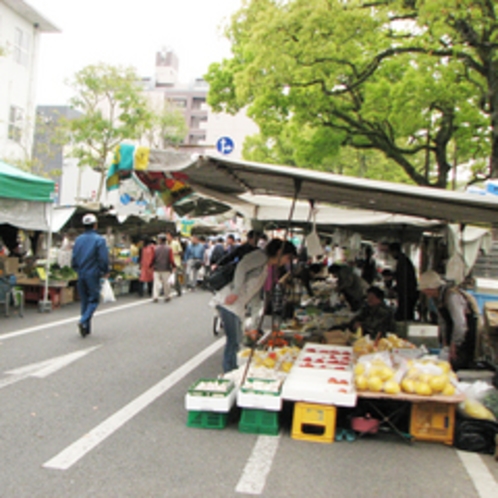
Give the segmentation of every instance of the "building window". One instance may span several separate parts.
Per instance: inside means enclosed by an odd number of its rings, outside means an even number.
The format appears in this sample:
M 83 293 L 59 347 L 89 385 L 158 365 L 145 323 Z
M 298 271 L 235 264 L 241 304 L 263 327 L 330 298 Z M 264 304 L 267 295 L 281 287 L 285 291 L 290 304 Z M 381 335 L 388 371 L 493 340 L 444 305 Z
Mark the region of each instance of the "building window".
M 30 40 L 29 33 L 25 32 L 19 28 L 15 28 L 15 33 L 13 51 L 15 61 L 20 64 L 27 67 L 29 63 L 29 58 Z
M 175 107 L 180 108 L 186 108 L 187 106 L 187 100 L 185 99 L 173 99 L 172 102 Z
M 201 110 L 203 105 L 206 101 L 206 99 L 204 98 L 197 98 L 197 97 L 193 99 L 192 108 L 194 110 Z
M 190 127 L 194 129 L 197 129 L 201 127 L 201 123 L 206 122 L 207 122 L 207 116 L 191 116 L 191 123 Z
M 19 143 L 21 142 L 23 122 L 23 111 L 20 107 L 14 106 L 10 106 L 9 119 L 8 135 L 9 139 Z

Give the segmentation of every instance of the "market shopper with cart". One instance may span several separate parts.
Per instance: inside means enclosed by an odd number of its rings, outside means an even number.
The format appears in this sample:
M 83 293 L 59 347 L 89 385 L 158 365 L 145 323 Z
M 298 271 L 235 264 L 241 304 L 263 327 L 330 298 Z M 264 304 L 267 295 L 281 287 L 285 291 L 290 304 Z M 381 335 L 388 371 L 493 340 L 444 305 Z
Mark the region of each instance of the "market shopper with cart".
M 100 298 L 101 278 L 108 278 L 109 270 L 109 264 L 108 251 L 105 239 L 96 232 L 97 226 L 97 217 L 90 213 L 83 216 L 82 222 L 85 228 L 85 232 L 77 237 L 73 249 L 71 264 L 73 269 L 78 273 L 78 290 L 81 301 L 81 316 L 78 326 L 81 336 L 85 337 L 91 333 L 91 320 L 95 311 L 98 306 Z
M 221 317 L 226 335 L 226 343 L 223 358 L 223 371 L 228 372 L 237 368 L 237 354 L 242 335 L 242 322 L 245 316 L 246 306 L 250 305 L 256 307 L 261 305 L 260 292 L 267 278 L 269 268 L 273 265 L 287 265 L 296 254 L 296 248 L 291 242 L 273 238 L 268 244 L 264 250 L 255 250 L 245 255 L 237 265 L 232 282 L 221 289 L 214 297 L 214 303 Z
M 437 308 L 440 340 L 443 346 L 449 348 L 449 360 L 454 371 L 469 368 L 473 362 L 474 358 L 479 310 L 474 298 L 455 285 L 444 281 L 435 271 L 429 270 L 421 275 L 419 281 L 420 291 L 428 297 L 433 299 Z

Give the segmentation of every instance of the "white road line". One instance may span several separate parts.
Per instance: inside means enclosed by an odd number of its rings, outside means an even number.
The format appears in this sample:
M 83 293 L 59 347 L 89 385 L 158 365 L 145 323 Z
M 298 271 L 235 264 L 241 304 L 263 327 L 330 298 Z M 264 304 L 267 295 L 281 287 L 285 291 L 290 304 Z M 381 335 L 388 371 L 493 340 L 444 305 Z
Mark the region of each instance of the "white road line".
M 226 339 L 222 338 L 217 341 L 188 361 L 168 376 L 114 414 L 50 460 L 43 464 L 43 467 L 48 468 L 62 470 L 66 470 L 79 460 L 118 429 L 162 395 L 224 345 Z
M 78 314 L 77 316 L 70 318 L 36 326 L 20 330 L 15 332 L 8 333 L 1 335 L 0 333 L 0 342 L 17 337 L 33 333 L 39 331 L 63 325 L 76 322 L 80 319 Z M 151 298 L 146 300 L 142 300 L 135 302 L 102 310 L 96 312 L 94 316 L 98 316 L 119 311 L 151 302 Z
M 261 494 L 266 483 L 266 479 L 271 469 L 272 463 L 278 447 L 280 439 L 280 434 L 277 436 L 259 436 L 235 490 L 237 493 L 241 493 L 257 495 Z
M 478 454 L 462 451 L 456 451 L 472 481 L 477 491 L 480 498 L 496 498 L 497 494 L 498 484 L 482 459 Z

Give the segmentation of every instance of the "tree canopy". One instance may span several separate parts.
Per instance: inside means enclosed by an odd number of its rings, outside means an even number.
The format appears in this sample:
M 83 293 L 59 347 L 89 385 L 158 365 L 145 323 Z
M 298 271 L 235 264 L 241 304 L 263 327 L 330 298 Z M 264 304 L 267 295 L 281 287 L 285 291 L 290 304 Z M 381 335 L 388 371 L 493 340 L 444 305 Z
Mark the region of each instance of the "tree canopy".
M 87 66 L 75 74 L 70 84 L 74 92 L 70 102 L 74 108 L 82 113 L 80 118 L 67 120 L 65 124 L 70 135 L 73 148 L 72 154 L 79 159 L 80 166 L 87 165 L 102 174 L 97 192 L 97 200 L 101 196 L 110 159 L 117 145 L 125 140 L 139 139 L 151 125 L 152 116 L 139 84 L 139 78 L 133 68 L 115 66 L 101 63 Z
M 247 0 L 234 16 L 226 32 L 232 44 L 233 57 L 211 65 L 205 79 L 210 83 L 208 102 L 215 110 L 234 112 L 248 105 L 248 113 L 260 127 L 260 136 L 247 139 L 244 153 L 250 158 L 324 169 L 340 172 L 345 159 L 364 176 L 413 182 L 417 184 L 446 188 L 451 168 L 457 164 L 471 164 L 473 173 L 471 182 L 498 176 L 498 35 L 495 2 L 484 0 Z

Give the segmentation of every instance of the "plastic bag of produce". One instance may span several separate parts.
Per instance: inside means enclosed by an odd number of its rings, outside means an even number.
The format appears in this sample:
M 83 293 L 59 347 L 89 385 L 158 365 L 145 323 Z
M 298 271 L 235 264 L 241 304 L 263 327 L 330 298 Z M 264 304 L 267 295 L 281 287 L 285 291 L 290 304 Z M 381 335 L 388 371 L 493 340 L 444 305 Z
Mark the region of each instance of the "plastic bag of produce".
M 492 388 L 485 391 L 482 401 L 483 405 L 491 412 L 492 412 L 496 419 L 498 419 L 498 389 Z
M 401 391 L 399 383 L 401 378 L 391 360 L 390 354 L 386 351 L 373 354 L 361 356 L 354 367 L 355 381 L 356 388 L 361 391 L 366 390 L 373 392 L 378 392 L 383 391 L 389 394 L 397 394 Z
M 488 392 L 496 391 L 494 388 L 485 382 L 481 381 L 477 381 L 470 384 L 463 384 L 466 386 L 464 391 L 466 398 L 463 402 L 458 405 L 458 410 L 461 415 L 475 419 L 492 421 L 496 421 L 497 419 L 494 413 L 485 406 L 483 402 Z M 494 406 L 491 398 L 487 401 L 491 401 L 491 405 Z
M 441 395 L 450 396 L 455 394 L 458 383 L 454 372 L 452 372 L 450 364 L 431 356 L 419 359 L 413 360 L 406 360 L 405 367 L 405 373 L 401 383 L 402 390 L 406 393 L 424 396 Z

